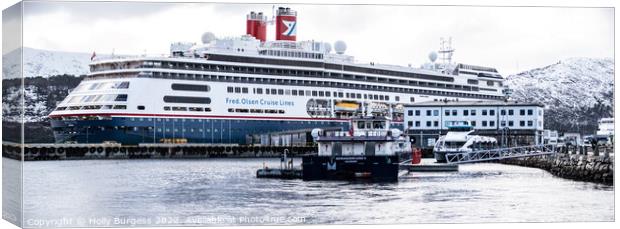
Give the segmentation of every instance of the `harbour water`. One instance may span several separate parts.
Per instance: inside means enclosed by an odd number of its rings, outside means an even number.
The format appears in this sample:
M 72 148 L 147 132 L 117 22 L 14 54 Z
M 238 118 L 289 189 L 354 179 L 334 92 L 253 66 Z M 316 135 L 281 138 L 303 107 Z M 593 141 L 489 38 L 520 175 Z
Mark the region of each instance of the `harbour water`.
M 614 197 L 613 186 L 568 180 L 556 177 L 540 169 L 490 163 L 460 165 L 459 172 L 439 173 L 413 173 L 405 176 L 397 183 L 369 183 L 257 179 L 254 172 L 265 163 L 275 167 L 279 166 L 279 159 L 208 159 L 204 160 L 93 160 L 71 161 L 30 161 L 24 163 L 24 227 L 69 226 L 193 225 L 333 224 L 449 223 L 500 222 L 547 222 L 614 221 Z M 20 162 L 3 158 L 5 176 L 14 173 Z

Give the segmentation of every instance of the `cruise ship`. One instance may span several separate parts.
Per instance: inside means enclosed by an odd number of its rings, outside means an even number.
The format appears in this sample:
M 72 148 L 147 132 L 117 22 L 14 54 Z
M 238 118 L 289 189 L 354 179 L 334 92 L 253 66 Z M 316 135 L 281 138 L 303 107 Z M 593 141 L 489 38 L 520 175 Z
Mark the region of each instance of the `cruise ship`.
M 390 117 L 394 126 L 402 128 L 404 106 L 418 102 L 446 100 L 503 100 L 507 91 L 497 70 L 493 68 L 455 63 L 445 60 L 454 50 L 445 45 L 429 55 L 430 62 L 419 67 L 389 65 L 372 62 L 361 62 L 346 54 L 346 44 L 340 40 L 332 44 L 315 41 L 296 41 L 297 12 L 289 8 L 277 8 L 271 20 L 261 12 L 247 14 L 246 35 L 230 38 L 217 38 L 210 32 L 204 33 L 200 43 L 177 42 L 170 45 L 170 55 L 94 59 L 90 65 L 90 72 L 49 115 L 56 142 L 96 143 L 113 142 L 130 145 L 151 143 L 252 144 L 253 136 L 273 132 L 313 128 L 340 127 L 346 130 L 351 117 L 364 113 Z M 274 41 L 266 40 L 267 26 L 274 25 L 276 34 Z M 443 63 L 435 62 L 438 56 L 442 56 Z

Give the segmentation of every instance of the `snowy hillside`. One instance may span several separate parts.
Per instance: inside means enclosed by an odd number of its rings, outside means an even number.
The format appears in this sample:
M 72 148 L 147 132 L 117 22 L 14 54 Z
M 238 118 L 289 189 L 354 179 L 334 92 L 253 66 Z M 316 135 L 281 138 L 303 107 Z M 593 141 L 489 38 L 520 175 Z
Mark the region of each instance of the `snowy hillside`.
M 67 74 L 68 75 L 81 75 L 89 73 L 89 64 L 92 53 L 65 52 L 36 49 L 26 47 L 23 48 L 24 70 L 24 77 L 35 77 L 40 76 L 44 77 Z M 3 56 L 3 66 L 2 71 L 3 75 L 12 78 L 19 76 L 19 48 Z M 105 57 L 106 55 L 97 54 L 97 57 Z
M 506 84 L 514 90 L 513 99 L 524 102 L 535 102 L 547 105 L 548 110 L 545 116 L 546 123 L 545 128 L 556 129 L 563 131 L 575 131 L 589 132 L 596 129 L 596 119 L 613 115 L 614 64 L 614 59 L 574 58 L 570 58 L 548 66 L 527 71 L 508 77 Z

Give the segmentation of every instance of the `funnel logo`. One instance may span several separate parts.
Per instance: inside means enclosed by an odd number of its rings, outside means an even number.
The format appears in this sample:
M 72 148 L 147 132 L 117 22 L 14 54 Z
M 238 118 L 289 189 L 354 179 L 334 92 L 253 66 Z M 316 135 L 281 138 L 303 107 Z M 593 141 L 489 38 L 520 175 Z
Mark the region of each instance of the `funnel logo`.
M 290 21 L 282 20 L 282 22 L 287 28 L 282 34 L 282 35 L 289 36 L 296 36 L 296 21 Z

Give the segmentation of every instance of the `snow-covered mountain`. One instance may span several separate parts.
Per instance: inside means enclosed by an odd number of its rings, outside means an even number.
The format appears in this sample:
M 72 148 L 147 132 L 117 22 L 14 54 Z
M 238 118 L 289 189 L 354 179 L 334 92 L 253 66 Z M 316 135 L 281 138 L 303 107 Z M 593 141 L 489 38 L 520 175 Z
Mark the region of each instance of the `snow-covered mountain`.
M 527 71 L 514 75 L 508 76 L 506 83 L 510 88 L 514 90 L 513 97 L 516 101 L 541 103 L 547 105 L 547 111 L 545 117 L 545 128 L 558 130 L 566 132 L 577 132 L 590 133 L 596 130 L 596 122 L 600 117 L 613 117 L 614 59 L 578 58 L 569 58 L 548 66 Z
M 24 68 L 24 77 L 35 77 L 39 76 L 44 77 L 67 74 L 68 75 L 83 75 L 88 73 L 90 60 L 92 53 L 67 52 L 44 50 L 25 47 L 22 49 L 16 49 L 3 56 L 3 61 L 2 72 L 5 77 L 12 78 L 18 77 L 20 69 L 19 62 L 19 54 L 21 50 L 23 50 Z M 110 56 L 108 55 L 97 54 L 97 58 L 106 58 Z

